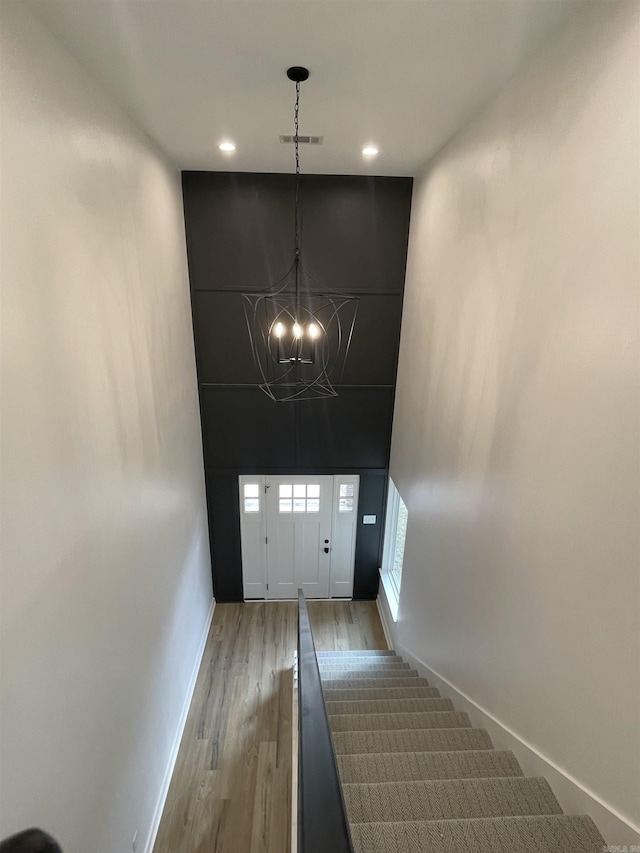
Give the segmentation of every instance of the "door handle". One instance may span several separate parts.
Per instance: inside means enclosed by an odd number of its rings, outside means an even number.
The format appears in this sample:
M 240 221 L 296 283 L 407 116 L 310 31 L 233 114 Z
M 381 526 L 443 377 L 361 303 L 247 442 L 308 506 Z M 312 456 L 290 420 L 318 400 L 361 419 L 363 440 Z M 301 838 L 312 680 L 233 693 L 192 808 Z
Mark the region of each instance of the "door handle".
M 325 546 L 324 549 L 324 553 L 327 554 L 329 553 L 330 549 L 330 548 Z

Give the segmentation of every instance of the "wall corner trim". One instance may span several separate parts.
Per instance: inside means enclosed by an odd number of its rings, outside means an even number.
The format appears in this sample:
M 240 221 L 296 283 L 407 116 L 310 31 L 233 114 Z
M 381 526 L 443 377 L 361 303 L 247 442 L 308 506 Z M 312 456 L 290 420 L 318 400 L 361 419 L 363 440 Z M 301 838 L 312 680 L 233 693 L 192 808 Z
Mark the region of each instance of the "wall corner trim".
M 386 600 L 386 593 L 381 582 L 380 586 L 380 590 L 376 600 L 377 607 L 385 638 L 387 643 L 388 648 L 392 650 L 395 646 L 391 627 L 392 621 L 388 603 Z
M 180 746 L 200 668 L 211 626 L 217 599 L 213 596 L 195 658 L 183 705 L 170 754 L 154 812 L 146 843 L 143 849 L 143 853 L 153 853 L 154 847 Z
M 527 776 L 545 776 L 565 813 L 586 813 L 592 818 L 609 844 L 629 847 L 640 844 L 640 828 L 531 744 L 484 708 L 443 676 L 398 642 L 395 646 L 396 652 L 422 675 L 428 678 L 431 685 L 442 690 L 443 695 L 453 699 L 457 709 L 469 713 L 474 725 L 486 728 L 496 749 L 509 749 L 513 751 Z

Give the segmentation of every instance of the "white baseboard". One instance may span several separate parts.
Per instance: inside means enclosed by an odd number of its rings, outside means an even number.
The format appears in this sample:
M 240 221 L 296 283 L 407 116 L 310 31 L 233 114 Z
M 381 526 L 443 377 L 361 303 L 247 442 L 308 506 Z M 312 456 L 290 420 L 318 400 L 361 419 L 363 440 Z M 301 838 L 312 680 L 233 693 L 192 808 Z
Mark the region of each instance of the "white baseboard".
M 209 611 L 196 655 L 184 702 L 162 784 L 146 843 L 143 849 L 143 853 L 152 853 L 155 843 L 169 788 L 188 715 L 199 671 L 210 630 L 216 603 L 213 597 Z
M 473 726 L 486 728 L 496 748 L 513 750 L 526 776 L 544 776 L 548 781 L 564 812 L 571 814 L 587 814 L 592 818 L 609 845 L 620 846 L 621 850 L 640 844 L 640 829 L 624 816 L 556 764 L 495 717 L 486 709 L 476 703 L 461 690 L 399 643 L 395 643 L 396 651 L 435 687 L 439 688 L 443 696 L 453 699 L 456 709 L 469 713 Z M 379 605 L 382 619 L 383 608 Z

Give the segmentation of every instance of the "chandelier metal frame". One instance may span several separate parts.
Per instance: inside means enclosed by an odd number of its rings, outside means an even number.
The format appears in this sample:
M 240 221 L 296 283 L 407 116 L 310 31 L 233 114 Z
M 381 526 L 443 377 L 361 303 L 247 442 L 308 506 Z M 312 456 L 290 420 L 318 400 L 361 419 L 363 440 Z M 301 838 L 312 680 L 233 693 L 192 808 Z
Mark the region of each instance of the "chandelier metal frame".
M 341 384 L 354 330 L 359 298 L 342 292 L 321 291 L 322 285 L 304 268 L 301 258 L 301 181 L 299 143 L 300 84 L 309 77 L 309 70 L 295 65 L 287 70 L 287 77 L 295 83 L 294 132 L 295 167 L 294 254 L 293 263 L 283 277 L 266 290 L 243 292 L 244 309 L 254 362 L 261 378 L 260 389 L 276 402 L 299 401 L 339 396 L 335 386 Z

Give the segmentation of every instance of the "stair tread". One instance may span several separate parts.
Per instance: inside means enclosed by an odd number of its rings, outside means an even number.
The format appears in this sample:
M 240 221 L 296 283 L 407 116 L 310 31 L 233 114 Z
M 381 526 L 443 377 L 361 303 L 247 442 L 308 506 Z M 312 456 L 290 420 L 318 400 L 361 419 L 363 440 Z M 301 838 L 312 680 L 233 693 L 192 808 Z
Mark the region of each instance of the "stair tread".
M 500 750 L 457 750 L 459 751 L 351 754 L 337 755 L 337 763 L 342 784 L 354 782 L 388 782 L 457 778 L 480 778 L 518 776 L 524 776 L 519 764 L 512 751 Z
M 341 667 L 320 667 L 321 678 L 326 679 L 337 677 L 343 679 L 353 680 L 379 678 L 383 679 L 408 678 L 415 678 L 419 677 L 417 671 L 401 667 L 371 667 L 367 669 L 353 669 Z
M 383 687 L 429 687 L 427 679 L 420 677 L 397 677 L 393 678 L 385 677 L 370 677 L 358 679 L 348 678 L 322 678 L 323 690 L 344 689 L 374 688 Z
M 433 853 L 524 853 L 600 853 L 606 844 L 591 819 L 585 815 L 570 816 L 556 815 L 548 816 L 508 817 L 434 821 L 424 821 L 354 824 L 351 829 L 355 853 L 423 853 L 426 849 Z
M 366 822 L 438 820 L 510 816 L 561 814 L 562 810 L 545 779 L 541 777 L 513 777 L 509 778 L 496 777 L 490 778 L 367 783 L 349 783 L 342 787 L 349 820 L 352 824 Z
M 384 655 L 344 654 L 339 654 L 317 654 L 317 658 L 320 664 L 339 664 L 350 665 L 354 663 L 375 664 L 389 665 L 400 663 L 405 664 L 404 659 L 397 655 L 392 654 Z
M 354 714 L 330 715 L 329 720 L 331 729 L 336 732 L 417 729 L 471 727 L 471 722 L 466 712 L 448 711 L 428 711 L 424 712 L 400 713 Z
M 394 650 L 386 649 L 351 649 L 347 650 L 321 650 L 317 651 L 317 657 L 328 656 L 389 656 L 398 657 Z
M 393 700 L 431 698 L 440 698 L 439 689 L 422 685 L 407 687 L 381 687 L 377 685 L 373 688 L 362 688 L 328 689 L 323 685 L 325 701 L 334 702 L 346 701 Z
M 367 660 L 339 661 L 331 660 L 325 661 L 321 659 L 318 661 L 320 670 L 336 670 L 353 672 L 385 670 L 388 669 L 392 671 L 401 670 L 411 670 L 411 666 L 403 661 L 399 661 L 384 659 L 371 661 Z
M 419 752 L 485 749 L 492 749 L 493 745 L 486 730 L 479 728 L 439 728 L 434 729 L 415 729 L 383 731 L 332 732 L 335 753 L 340 754 L 399 752 Z
M 348 701 L 325 701 L 328 715 L 392 713 L 400 713 L 455 710 L 451 699 L 437 697 L 430 698 L 379 699 Z

